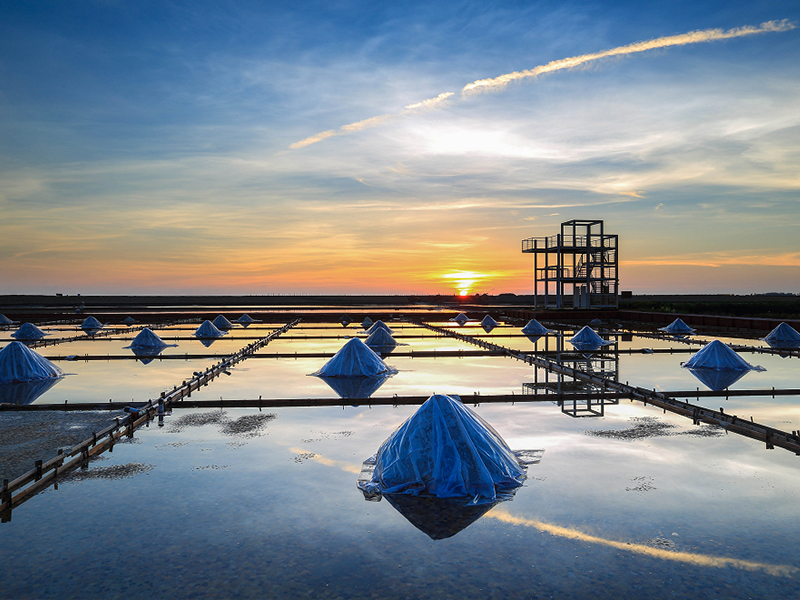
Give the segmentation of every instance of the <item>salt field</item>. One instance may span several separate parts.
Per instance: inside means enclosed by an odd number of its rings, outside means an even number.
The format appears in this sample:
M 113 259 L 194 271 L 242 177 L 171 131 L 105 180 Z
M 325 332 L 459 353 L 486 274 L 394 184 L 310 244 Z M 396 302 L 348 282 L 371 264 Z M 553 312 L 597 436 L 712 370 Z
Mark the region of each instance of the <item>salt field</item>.
M 0 526 L 0 598 L 584 598 L 795 598 L 800 596 L 800 484 L 798 456 L 782 447 L 766 450 L 765 443 L 625 397 L 599 401 L 587 412 L 584 398 L 573 403 L 555 392 L 590 392 L 594 388 L 507 355 L 483 351 L 472 342 L 440 334 L 412 320 L 386 317 L 398 346 L 382 358 L 393 370 L 372 393 L 372 402 L 341 397 L 323 378 L 313 376 L 350 338 L 367 338 L 356 306 L 347 310 L 355 322 L 347 327 L 317 319 L 301 321 L 191 394 L 191 402 L 219 402 L 216 407 L 178 408 L 120 438 L 114 446 L 13 509 Z M 124 404 L 140 405 L 183 383 L 290 321 L 282 317 L 233 328 L 208 346 L 193 335 L 201 321 L 170 325 L 142 320 L 132 329 L 115 323 L 93 338 L 81 333 L 79 324 L 41 325 L 51 343 L 33 348 L 67 374 L 27 405 L 87 406 L 92 411 L 0 412 L 2 477 L 11 479 L 111 423 Z M 461 328 L 447 313 L 426 323 L 624 383 L 661 392 L 698 392 L 687 401 L 787 432 L 800 430 L 800 404 L 796 395 L 771 395 L 767 389 L 799 389 L 798 357 L 775 354 L 757 336 L 704 330 L 687 340 L 674 339 L 642 325 L 609 323 L 596 329 L 610 343 L 595 352 L 575 352 L 569 341 L 582 325 L 548 322 L 558 332 L 532 341 L 519 331 L 526 321 L 503 320 L 488 334 L 480 325 L 481 313 Z M 363 464 L 418 407 L 401 399 L 453 393 L 500 434 L 512 450 L 543 451 L 517 492 L 463 528 L 452 527 L 445 539 L 433 539 L 414 524 L 450 528 L 441 508 L 423 503 L 406 516 L 389 501 L 369 502 L 355 485 Z M 716 396 L 700 396 L 709 388 L 682 364 L 714 338 L 734 346 L 748 363 L 766 369 L 749 371 Z M 139 358 L 127 347 L 145 324 L 169 346 L 151 360 Z M 0 348 L 11 342 L 16 326 L 0 331 Z M 332 406 L 292 406 L 317 399 Z M 765 390 L 757 395 L 732 395 L 736 391 Z M 260 400 L 264 406 L 242 407 L 242 402 Z M 112 400 L 115 410 L 94 410 Z

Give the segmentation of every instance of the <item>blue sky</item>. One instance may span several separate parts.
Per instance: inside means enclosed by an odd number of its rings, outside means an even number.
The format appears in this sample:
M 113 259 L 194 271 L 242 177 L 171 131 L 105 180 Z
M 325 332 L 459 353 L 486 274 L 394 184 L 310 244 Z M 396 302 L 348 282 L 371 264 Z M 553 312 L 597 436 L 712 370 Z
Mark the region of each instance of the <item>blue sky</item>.
M 448 293 L 467 286 L 472 292 L 528 292 L 531 288 L 531 257 L 520 253 L 521 238 L 553 234 L 561 221 L 573 218 L 605 219 L 607 230 L 620 234 L 621 286 L 639 293 L 800 291 L 799 203 L 800 125 L 800 19 L 797 2 L 663 2 L 659 3 L 467 2 L 445 4 L 416 3 L 97 2 L 4 2 L 0 7 L 0 293 Z M 622 54 L 523 79 L 477 94 L 461 93 L 468 84 L 562 60 L 695 31 L 759 28 L 766 22 L 778 23 L 759 32 Z M 442 100 L 422 107 L 406 108 L 436 97 Z M 338 133 L 310 144 L 322 132 Z

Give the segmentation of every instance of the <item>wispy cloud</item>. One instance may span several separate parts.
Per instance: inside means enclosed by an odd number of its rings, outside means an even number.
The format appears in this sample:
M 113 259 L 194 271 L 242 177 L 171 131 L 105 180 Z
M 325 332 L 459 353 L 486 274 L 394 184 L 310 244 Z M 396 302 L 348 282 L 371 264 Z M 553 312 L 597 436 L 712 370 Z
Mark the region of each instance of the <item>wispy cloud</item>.
M 508 73 L 494 78 L 477 80 L 465 86 L 462 90 L 462 95 L 466 95 L 489 91 L 498 91 L 513 81 L 536 77 L 543 74 L 576 67 L 608 57 L 627 55 L 662 48 L 728 39 L 761 33 L 786 31 L 795 28 L 794 24 L 785 19 L 780 21 L 768 21 L 757 27 L 749 26 L 727 30 L 717 29 L 690 32 L 673 36 L 668 36 L 622 46 L 599 52 L 561 59 L 527 70 Z
M 464 86 L 461 92 L 462 97 L 484 92 L 500 91 L 513 81 L 537 77 L 544 74 L 576 67 L 608 57 L 628 55 L 656 49 L 729 39 L 761 33 L 780 32 L 794 29 L 797 25 L 785 19 L 778 21 L 767 21 L 758 26 L 747 26 L 728 30 L 716 29 L 696 31 L 639 42 L 599 52 L 561 59 L 523 71 L 518 71 L 491 78 L 477 80 Z M 445 92 L 435 97 L 407 105 L 402 111 L 373 117 L 342 126 L 338 129 L 320 132 L 290 145 L 291 150 L 300 149 L 332 137 L 341 136 L 380 126 L 400 117 L 406 116 L 418 110 L 436 108 L 456 94 L 452 92 Z

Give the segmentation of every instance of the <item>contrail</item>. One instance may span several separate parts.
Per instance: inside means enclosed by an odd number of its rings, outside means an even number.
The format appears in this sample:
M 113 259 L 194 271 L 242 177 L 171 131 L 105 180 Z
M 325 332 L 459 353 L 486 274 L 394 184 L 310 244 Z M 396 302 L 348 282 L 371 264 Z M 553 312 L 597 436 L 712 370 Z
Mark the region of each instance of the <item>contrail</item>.
M 785 19 L 780 21 L 771 21 L 763 23 L 758 27 L 748 26 L 729 30 L 715 29 L 696 31 L 678 35 L 663 37 L 619 47 L 600 52 L 557 60 L 528 70 L 509 73 L 495 78 L 478 80 L 466 85 L 462 90 L 462 96 L 487 91 L 496 91 L 503 88 L 512 81 L 534 77 L 543 74 L 575 67 L 607 57 L 618 56 L 643 52 L 654 49 L 727 39 L 768 32 L 779 32 L 794 29 L 795 25 Z
M 787 19 L 777 21 L 767 21 L 756 27 L 748 26 L 728 30 L 716 29 L 697 31 L 635 43 L 599 52 L 561 59 L 527 70 L 514 72 L 487 79 L 478 80 L 468 84 L 461 90 L 462 97 L 490 91 L 499 91 L 513 81 L 535 77 L 544 74 L 572 68 L 607 57 L 627 55 L 655 49 L 728 39 L 761 33 L 787 31 L 797 27 Z M 289 145 L 289 149 L 299 149 L 332 137 L 345 135 L 380 126 L 390 121 L 417 111 L 437 107 L 455 94 L 447 91 L 433 98 L 409 105 L 399 112 L 381 115 L 345 125 L 338 129 L 321 132 Z

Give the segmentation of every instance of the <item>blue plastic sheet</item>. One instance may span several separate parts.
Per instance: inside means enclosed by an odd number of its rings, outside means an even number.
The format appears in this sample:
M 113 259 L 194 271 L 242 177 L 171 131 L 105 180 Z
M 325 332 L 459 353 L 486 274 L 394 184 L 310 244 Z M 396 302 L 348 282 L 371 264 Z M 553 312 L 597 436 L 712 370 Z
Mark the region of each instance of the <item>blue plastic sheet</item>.
M 383 443 L 376 455 L 366 462 L 374 464 L 371 479 L 359 479 L 358 486 L 366 494 L 404 494 L 442 498 L 464 498 L 467 504 L 484 504 L 509 499 L 526 478 L 525 466 L 526 462 L 538 462 L 538 455 L 529 461 L 525 461 L 517 457 L 492 427 L 462 403 L 457 396 L 433 395 Z

